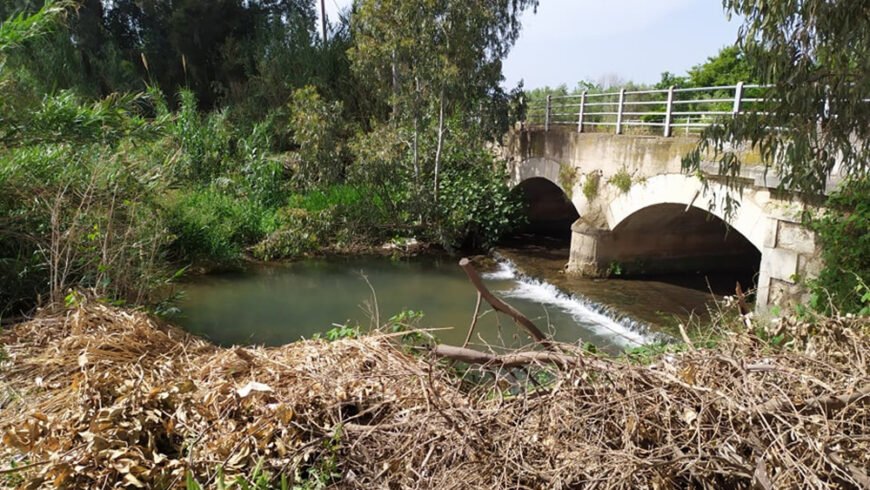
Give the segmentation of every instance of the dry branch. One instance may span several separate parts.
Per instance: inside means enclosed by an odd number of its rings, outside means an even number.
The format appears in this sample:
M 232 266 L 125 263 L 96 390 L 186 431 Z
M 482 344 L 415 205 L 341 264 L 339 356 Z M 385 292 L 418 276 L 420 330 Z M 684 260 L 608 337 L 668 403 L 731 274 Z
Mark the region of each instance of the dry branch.
M 525 329 L 535 341 L 550 349 L 552 343 L 535 324 L 527 317 L 519 311 L 490 292 L 483 282 L 470 260 L 466 258 L 462 258 L 459 263 L 460 267 L 464 270 L 469 279 L 483 297 L 495 310 L 503 313 L 511 317 Z
M 866 403 L 870 379 L 864 357 L 870 350 L 868 319 L 834 318 L 809 325 L 785 319 L 780 327 L 789 340 L 787 348 L 774 348 L 743 330 L 725 337 L 719 347 L 670 354 L 647 366 L 593 357 L 554 342 L 558 350 L 489 354 L 441 345 L 435 352 L 495 366 L 524 366 L 533 380 L 540 364 L 553 380 L 529 393 L 504 391 L 492 384 L 473 385 L 428 356 L 412 356 L 387 333 L 334 341 L 305 341 L 278 347 L 221 348 L 137 313 L 96 304 L 86 306 L 43 316 L 0 333 L 7 359 L 0 366 L 0 488 L 12 477 L 24 487 L 55 485 L 69 488 L 178 487 L 190 473 L 206 488 L 214 485 L 218 464 L 229 482 L 258 468 L 271 475 L 303 475 L 329 468 L 328 486 L 340 488 L 605 488 L 867 488 L 870 458 L 870 403 Z M 5 473 L 12 462 L 40 462 Z M 769 402 L 776 413 L 759 414 L 757 407 Z
M 450 359 L 472 364 L 505 367 L 518 367 L 533 364 L 554 364 L 562 368 L 575 367 L 582 364 L 578 359 L 569 356 L 548 351 L 526 351 L 497 355 L 461 347 L 439 344 L 434 347 L 431 352 L 437 357 Z

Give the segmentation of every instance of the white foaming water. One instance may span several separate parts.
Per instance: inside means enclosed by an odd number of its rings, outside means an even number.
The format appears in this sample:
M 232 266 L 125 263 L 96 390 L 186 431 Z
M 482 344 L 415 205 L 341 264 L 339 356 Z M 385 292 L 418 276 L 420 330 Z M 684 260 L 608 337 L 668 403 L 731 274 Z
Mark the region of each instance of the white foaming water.
M 482 274 L 483 279 L 488 280 L 507 280 L 516 279 L 517 275 L 516 269 L 513 264 L 508 261 L 501 261 L 497 262 L 497 269 L 494 271 Z
M 483 274 L 484 279 L 491 280 L 515 280 L 516 284 L 513 289 L 503 292 L 504 296 L 528 300 L 541 304 L 558 308 L 571 316 L 579 323 L 592 330 L 598 335 L 610 339 L 616 343 L 628 347 L 639 346 L 650 342 L 650 337 L 632 328 L 629 321 L 620 322 L 608 316 L 592 303 L 582 298 L 566 294 L 551 284 L 527 277 L 518 277 L 517 268 L 509 261 L 503 260 L 498 262 L 498 270 Z

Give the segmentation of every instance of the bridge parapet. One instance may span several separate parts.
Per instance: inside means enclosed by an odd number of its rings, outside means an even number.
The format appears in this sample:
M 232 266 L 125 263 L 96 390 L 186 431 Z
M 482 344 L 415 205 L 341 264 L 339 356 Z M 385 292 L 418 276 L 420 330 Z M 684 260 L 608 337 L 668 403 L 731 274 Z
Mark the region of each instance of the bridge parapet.
M 554 127 L 575 127 L 577 132 L 596 131 L 611 131 L 621 135 L 627 131 L 640 129 L 645 133 L 668 137 L 682 131 L 685 135 L 697 132 L 721 118 L 747 112 L 765 111 L 765 92 L 769 86 L 739 82 L 735 85 L 683 88 L 675 88 L 628 91 L 624 90 L 601 93 L 585 91 L 579 94 L 547 96 L 545 100 L 534 101 L 528 105 L 527 122 L 530 127 L 539 127 L 546 131 Z

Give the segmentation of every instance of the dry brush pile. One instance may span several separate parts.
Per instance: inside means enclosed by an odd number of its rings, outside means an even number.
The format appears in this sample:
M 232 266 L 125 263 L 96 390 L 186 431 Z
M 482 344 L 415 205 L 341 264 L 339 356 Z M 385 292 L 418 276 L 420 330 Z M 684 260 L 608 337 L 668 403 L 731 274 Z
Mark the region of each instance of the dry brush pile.
M 733 333 L 713 349 L 690 349 L 646 365 L 596 357 L 559 344 L 552 364 L 526 364 L 541 357 L 521 358 L 526 373 L 550 372 L 550 380 L 542 385 L 516 382 L 513 386 L 463 380 L 448 363 L 427 354 L 413 355 L 391 335 L 375 334 L 332 342 L 306 341 L 275 348 L 220 348 L 143 315 L 96 304 L 38 318 L 10 329 L 0 339 L 8 356 L 0 372 L 0 486 L 90 488 L 182 488 L 189 473 L 205 488 L 215 487 L 219 470 L 229 477 L 249 475 L 257 464 L 271 476 L 286 475 L 293 485 L 315 482 L 343 488 L 851 488 L 870 487 L 867 474 L 870 463 L 870 382 L 865 355 L 870 351 L 870 328 L 866 319 L 838 318 L 812 324 L 785 322 L 778 326 L 786 347 L 774 347 L 750 333 Z

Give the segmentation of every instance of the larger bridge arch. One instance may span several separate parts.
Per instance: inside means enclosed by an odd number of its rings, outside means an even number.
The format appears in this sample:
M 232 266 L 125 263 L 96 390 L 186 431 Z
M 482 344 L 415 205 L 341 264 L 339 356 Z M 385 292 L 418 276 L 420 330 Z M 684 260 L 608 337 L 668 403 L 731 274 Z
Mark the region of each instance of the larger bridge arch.
M 736 192 L 718 183 L 710 182 L 706 189 L 700 179 L 682 174 L 665 174 L 651 177 L 642 182 L 631 187 L 628 192 L 620 195 L 608 203 L 605 209 L 605 217 L 610 230 L 615 230 L 629 217 L 647 208 L 665 204 L 676 204 L 684 206 L 687 213 L 692 208 L 709 213 L 726 223 L 749 241 L 759 252 L 763 249 L 765 238 L 770 232 L 770 221 L 761 207 L 750 199 L 744 199 Z M 725 216 L 725 196 L 731 196 L 739 205 L 730 216 Z

